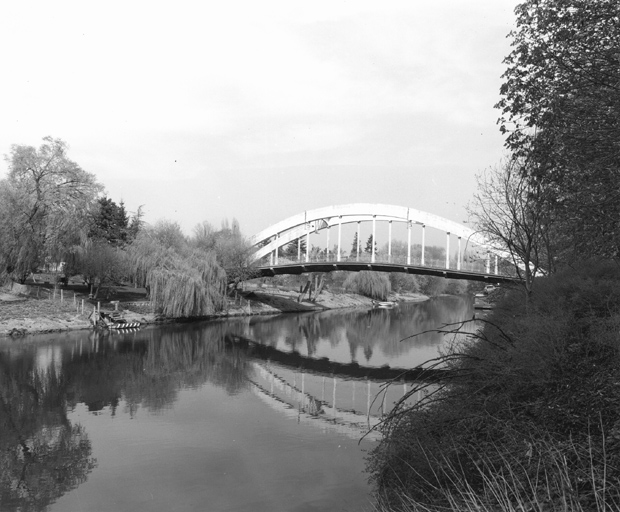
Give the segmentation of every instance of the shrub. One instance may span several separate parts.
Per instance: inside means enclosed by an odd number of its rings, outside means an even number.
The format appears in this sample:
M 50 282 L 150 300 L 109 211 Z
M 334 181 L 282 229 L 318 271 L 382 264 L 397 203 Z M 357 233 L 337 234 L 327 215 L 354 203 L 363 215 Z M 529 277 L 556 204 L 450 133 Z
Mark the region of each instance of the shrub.
M 411 407 L 404 401 L 394 409 L 383 424 L 384 439 L 368 461 L 381 506 L 403 507 L 407 510 L 616 510 L 620 505 L 620 384 L 619 380 L 620 270 L 612 263 L 587 262 L 578 267 L 537 281 L 534 293 L 526 303 L 520 290 L 508 291 L 476 334 L 452 346 L 438 363 L 449 371 L 426 401 Z
M 345 280 L 343 285 L 345 290 L 363 295 L 372 299 L 379 300 L 386 300 L 391 290 L 390 281 L 388 277 L 385 273 L 370 271 L 362 271 L 349 274 Z

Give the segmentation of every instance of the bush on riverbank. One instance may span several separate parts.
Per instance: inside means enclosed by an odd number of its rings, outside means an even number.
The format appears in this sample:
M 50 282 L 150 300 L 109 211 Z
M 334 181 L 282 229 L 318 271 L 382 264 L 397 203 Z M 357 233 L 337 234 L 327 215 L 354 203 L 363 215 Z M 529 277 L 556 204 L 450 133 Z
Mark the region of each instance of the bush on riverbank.
M 356 293 L 372 299 L 382 301 L 386 300 L 391 290 L 390 280 L 387 274 L 373 271 L 359 271 L 361 272 L 350 273 L 347 277 L 343 286 L 346 291 Z
M 385 438 L 369 459 L 369 469 L 376 484 L 381 508 L 411 510 L 483 510 L 590 511 L 617 510 L 620 505 L 620 366 L 618 333 L 620 328 L 620 270 L 614 263 L 589 263 L 538 281 L 530 301 L 526 305 L 521 290 L 508 291 L 500 301 L 478 335 L 452 347 L 441 361 L 454 371 L 417 409 L 395 409 L 384 425 Z

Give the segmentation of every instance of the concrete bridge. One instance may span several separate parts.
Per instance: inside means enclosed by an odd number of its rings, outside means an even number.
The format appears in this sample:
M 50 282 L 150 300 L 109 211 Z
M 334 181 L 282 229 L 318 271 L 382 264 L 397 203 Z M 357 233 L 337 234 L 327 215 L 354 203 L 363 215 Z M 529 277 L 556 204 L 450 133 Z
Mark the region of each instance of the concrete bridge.
M 279 222 L 261 231 L 250 239 L 256 250 L 252 258 L 260 275 L 299 274 L 309 272 L 351 271 L 370 270 L 382 272 L 397 272 L 482 281 L 505 282 L 518 280 L 512 260 L 509 254 L 492 246 L 481 234 L 462 224 L 413 208 L 382 204 L 356 203 L 308 210 Z M 427 245 L 427 228 L 436 237 L 439 232 L 445 241 L 441 260 L 430 253 L 437 248 Z M 401 238 L 406 238 L 406 254 L 394 252 L 393 225 L 401 225 L 406 231 Z M 343 249 L 343 232 L 349 224 L 355 227 L 354 240 L 355 250 L 348 251 Z M 367 228 L 365 234 L 375 250 L 362 251 L 362 225 Z M 387 225 L 387 235 L 383 240 L 383 250 L 378 250 L 378 228 Z M 319 233 L 324 233 L 326 242 L 311 246 L 311 240 L 316 241 Z M 335 242 L 330 246 L 332 228 L 335 232 Z M 296 254 L 291 255 L 291 245 L 297 245 Z M 412 246 L 414 231 L 416 238 Z

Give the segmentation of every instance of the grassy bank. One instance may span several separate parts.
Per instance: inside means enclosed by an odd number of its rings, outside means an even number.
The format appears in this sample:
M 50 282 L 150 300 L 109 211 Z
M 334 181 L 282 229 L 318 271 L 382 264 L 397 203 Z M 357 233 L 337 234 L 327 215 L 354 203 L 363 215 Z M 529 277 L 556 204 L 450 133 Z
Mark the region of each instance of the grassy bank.
M 403 406 L 394 410 L 383 426 L 385 439 L 369 458 L 369 470 L 375 483 L 380 510 L 437 511 L 614 511 L 620 509 L 620 271 L 615 263 L 590 263 L 538 281 L 531 299 L 526 302 L 522 291 L 516 289 L 505 293 L 477 336 L 455 345 L 446 353 L 442 363 L 453 370 L 451 377 L 432 390 L 425 401 L 413 408 Z
M 74 330 L 91 329 L 92 325 L 89 317 L 93 310 L 99 306 L 102 311 L 110 312 L 115 310 L 114 300 L 119 302 L 127 320 L 132 322 L 151 323 L 155 321 L 155 316 L 148 307 L 138 305 L 145 300 L 145 291 L 129 287 L 118 287 L 106 297 L 90 300 L 87 286 L 71 284 L 65 287 L 54 289 L 53 284 L 45 283 L 22 285 L 12 283 L 0 289 L 0 337 Z

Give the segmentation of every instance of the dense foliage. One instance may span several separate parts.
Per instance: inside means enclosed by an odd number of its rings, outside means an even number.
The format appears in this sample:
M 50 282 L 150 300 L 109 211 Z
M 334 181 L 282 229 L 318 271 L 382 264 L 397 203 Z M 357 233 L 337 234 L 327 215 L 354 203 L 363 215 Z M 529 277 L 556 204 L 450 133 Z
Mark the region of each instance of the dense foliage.
M 206 221 L 197 227 L 193 238 L 185 237 L 178 223 L 162 220 L 148 228 L 143 225 L 141 208 L 130 217 L 122 201 L 118 204 L 110 198 L 102 195 L 103 185 L 67 157 L 67 145 L 62 140 L 46 137 L 39 148 L 14 145 L 7 159 L 9 166 L 8 176 L 0 181 L 0 280 L 18 280 L 23 283 L 30 274 L 42 269 L 54 270 L 59 278 L 80 274 L 97 298 L 99 290 L 128 281 L 147 287 L 157 310 L 164 315 L 173 317 L 204 316 L 220 310 L 224 306 L 227 281 L 238 282 L 254 275 L 249 260 L 251 249 L 241 234 L 238 222 L 233 220 L 231 228 L 225 220 L 221 230 L 214 230 Z
M 371 468 L 384 504 L 409 510 L 576 510 L 616 510 L 620 505 L 620 391 L 617 380 L 620 370 L 620 353 L 617 336 L 620 319 L 620 269 L 614 264 L 585 262 L 576 270 L 566 271 L 549 278 L 541 278 L 527 308 L 520 294 L 511 290 L 505 295 L 477 335 L 455 343 L 439 363 L 452 371 L 438 382 L 419 386 L 431 392 L 424 401 L 412 407 L 407 401 L 393 411 L 383 427 L 386 437 L 373 455 Z
M 122 246 L 130 242 L 133 237 L 137 234 L 137 226 L 135 222 L 130 226 L 130 219 L 125 209 L 124 203 L 117 204 L 111 199 L 107 197 L 100 197 L 97 202 L 97 207 L 93 215 L 88 235 L 88 237 L 94 240 L 102 240 L 113 246 Z
M 386 300 L 391 290 L 390 280 L 387 274 L 380 272 L 370 271 L 350 272 L 344 282 L 344 289 L 373 299 L 382 301 Z
M 169 317 L 207 316 L 221 310 L 225 303 L 226 273 L 217 262 L 214 253 L 190 248 L 177 223 L 158 223 L 154 228 L 143 230 L 128 250 L 129 265 L 136 284 L 147 288 L 151 301 L 158 312 Z
M 6 157 L 9 168 L 8 178 L 0 180 L 0 273 L 23 282 L 28 274 L 47 264 L 60 262 L 71 248 L 79 245 L 89 229 L 89 214 L 98 194 L 103 189 L 93 175 L 85 171 L 67 157 L 67 146 L 62 140 L 46 137 L 39 149 L 29 146 L 12 145 L 10 156 Z
M 513 156 L 528 160 L 527 175 L 532 182 L 544 186 L 551 194 L 548 205 L 560 222 L 565 235 L 564 252 L 617 257 L 620 240 L 620 52 L 620 4 L 615 0 L 527 0 L 516 7 L 516 29 L 510 34 L 513 50 L 505 60 L 507 66 L 498 106 L 502 112 L 500 123 L 502 131 L 507 135 L 506 144 Z

